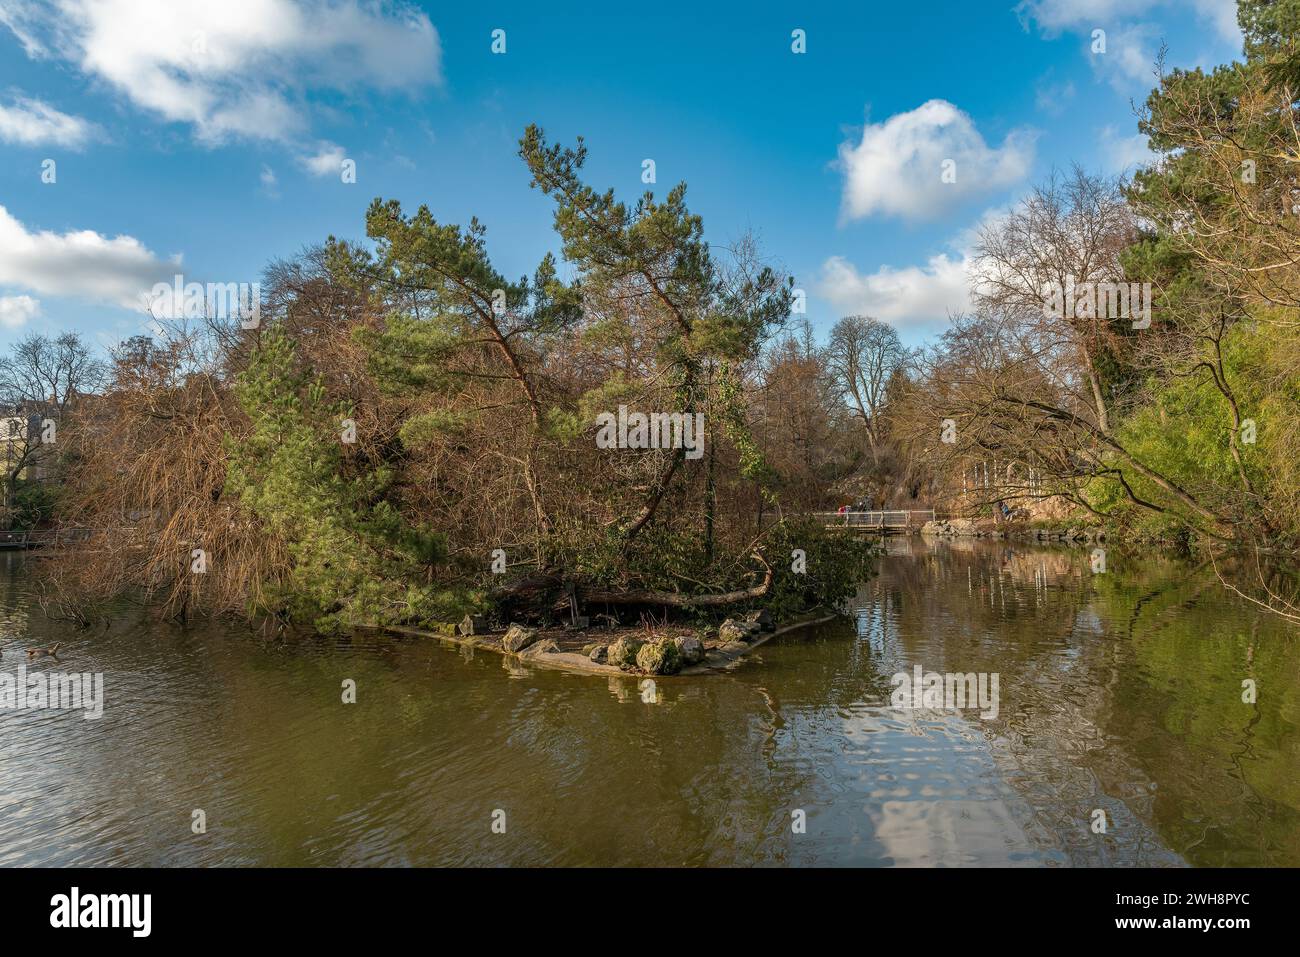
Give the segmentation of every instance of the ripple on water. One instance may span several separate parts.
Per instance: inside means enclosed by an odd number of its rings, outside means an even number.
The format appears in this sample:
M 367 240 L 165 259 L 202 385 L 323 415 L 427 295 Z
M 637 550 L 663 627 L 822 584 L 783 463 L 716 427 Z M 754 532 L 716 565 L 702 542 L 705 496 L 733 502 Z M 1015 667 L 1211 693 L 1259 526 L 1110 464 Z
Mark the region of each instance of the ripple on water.
M 65 667 L 105 674 L 107 707 L 101 722 L 67 712 L 0 712 L 0 864 L 428 865 L 435 864 L 789 865 L 1300 864 L 1300 758 L 1296 643 L 1180 566 L 1115 560 L 1104 582 L 1086 572 L 1086 554 L 979 544 L 957 550 L 903 542 L 857 595 L 859 613 L 841 624 L 771 641 L 761 657 L 726 676 L 661 681 L 651 702 L 633 680 L 557 674 L 434 643 L 372 635 L 271 644 L 223 626 L 177 628 L 121 614 L 106 635 L 77 632 L 33 614 L 21 561 L 5 564 L 11 585 L 0 599 L 1 669 L 15 665 L 8 648 L 64 641 Z M 1000 673 L 998 717 L 890 708 L 891 675 L 919 664 L 926 670 Z M 1249 708 L 1239 700 L 1242 672 L 1277 690 Z M 357 704 L 341 703 L 343 680 L 356 681 Z M 207 834 L 190 832 L 195 809 L 207 813 Z M 1088 826 L 1099 809 L 1109 824 L 1102 836 Z M 495 813 L 504 814 L 506 834 L 492 831 Z M 806 832 L 791 828 L 800 811 Z

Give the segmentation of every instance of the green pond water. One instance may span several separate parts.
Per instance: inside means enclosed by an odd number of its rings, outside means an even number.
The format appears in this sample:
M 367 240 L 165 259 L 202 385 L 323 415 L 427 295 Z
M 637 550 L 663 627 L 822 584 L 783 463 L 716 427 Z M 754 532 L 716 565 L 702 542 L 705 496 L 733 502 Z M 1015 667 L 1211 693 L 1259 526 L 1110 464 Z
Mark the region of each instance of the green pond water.
M 838 624 L 776 638 L 727 675 L 640 682 L 552 672 L 433 641 L 381 636 L 268 642 L 229 626 L 176 627 L 124 612 L 88 631 L 44 619 L 33 600 L 30 556 L 0 556 L 0 673 L 17 674 L 26 647 L 63 641 L 59 663 L 39 659 L 30 670 L 103 673 L 105 709 L 98 721 L 70 709 L 0 709 L 0 865 L 1194 865 L 1300 865 L 1300 632 L 1226 592 L 1210 570 L 1156 555 L 1109 554 L 1106 573 L 1092 573 L 1088 551 L 1028 547 L 1001 542 L 930 543 L 893 538 L 876 577 L 861 586 L 851 615 Z M 892 674 L 925 671 L 999 674 L 998 715 L 983 719 L 977 710 L 904 710 L 891 706 Z M 356 704 L 341 702 L 346 679 L 356 681 Z M 1257 701 L 1242 702 L 1245 679 L 1255 681 Z M 195 810 L 204 811 L 206 834 L 191 831 Z

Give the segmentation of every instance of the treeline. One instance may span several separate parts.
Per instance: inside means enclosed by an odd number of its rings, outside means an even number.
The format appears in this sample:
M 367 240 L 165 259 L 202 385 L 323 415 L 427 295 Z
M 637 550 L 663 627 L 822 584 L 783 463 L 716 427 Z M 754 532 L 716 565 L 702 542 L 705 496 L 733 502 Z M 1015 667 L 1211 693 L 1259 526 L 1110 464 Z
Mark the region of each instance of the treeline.
M 1162 539 L 1294 551 L 1300 546 L 1300 142 L 1296 101 L 1300 93 L 1299 4 L 1292 0 L 1242 0 L 1239 17 L 1246 39 L 1244 60 L 1213 69 L 1163 72 L 1139 119 L 1158 159 L 1124 183 L 1075 171 L 1053 177 L 981 233 L 974 257 L 974 314 L 957 317 L 944 337 L 920 358 L 915 378 L 925 400 L 909 410 L 906 434 L 925 447 L 933 470 L 960 477 L 972 463 L 998 463 L 983 499 L 1022 504 L 1050 500 L 1069 503 L 1084 519 Z
M 510 281 L 492 265 L 483 226 L 438 223 L 428 210 L 377 199 L 367 212 L 365 245 L 334 238 L 266 271 L 260 327 L 174 323 L 158 341 L 134 341 L 117 352 L 103 388 L 64 416 L 59 522 L 107 531 L 79 554 L 43 564 L 59 602 L 139 592 L 177 613 L 230 612 L 323 628 L 452 618 L 527 590 L 674 595 L 679 613 L 703 612 L 710 597 L 758 593 L 781 610 L 840 599 L 865 572 L 865 550 L 798 516 L 851 503 L 873 507 L 1003 510 L 1052 505 L 1118 529 L 1195 544 L 1295 552 L 1300 546 L 1300 55 L 1300 0 L 1241 0 L 1244 59 L 1215 69 L 1164 72 L 1139 121 L 1159 159 L 1124 182 L 1074 170 L 1053 176 L 983 230 L 973 255 L 973 308 L 927 349 L 908 354 L 890 327 L 864 316 L 843 317 L 820 343 L 793 309 L 792 279 L 764 262 L 752 239 L 711 247 L 680 186 L 627 204 L 582 180 L 586 146 L 563 147 L 529 127 L 518 147 L 535 187 L 551 198 L 563 264 L 547 254 L 531 275 Z M 683 448 L 600 448 L 595 423 L 619 411 L 703 416 L 702 455 Z M 540 615 L 565 597 L 544 593 Z
M 581 180 L 586 148 L 554 145 L 530 127 L 518 147 L 538 189 L 554 200 L 554 221 L 568 276 L 548 253 L 531 274 L 512 281 L 493 267 L 483 226 L 440 224 L 425 206 L 409 213 L 395 201 L 374 200 L 365 219 L 366 245 L 334 238 L 266 272 L 260 323 L 254 330 L 217 322 L 171 322 L 158 339 L 133 339 L 116 352 L 106 386 L 67 417 L 60 522 L 94 530 L 91 542 L 44 566 L 59 607 L 75 615 L 87 599 L 139 594 L 178 614 L 229 613 L 328 630 L 389 623 L 457 620 L 465 611 L 515 609 L 522 594 L 534 599 L 528 612 L 544 618 L 563 605 L 567 592 L 660 613 L 707 614 L 725 600 L 759 600 L 779 613 L 839 601 L 868 573 L 869 549 L 796 515 L 836 502 L 833 487 L 849 478 L 881 435 L 843 428 L 850 414 L 821 368 L 822 354 L 791 319 L 792 282 L 762 262 L 752 241 L 711 249 L 681 187 L 627 205 Z M 703 423 L 693 447 L 600 448 L 595 422 L 623 408 L 628 415 L 662 413 Z

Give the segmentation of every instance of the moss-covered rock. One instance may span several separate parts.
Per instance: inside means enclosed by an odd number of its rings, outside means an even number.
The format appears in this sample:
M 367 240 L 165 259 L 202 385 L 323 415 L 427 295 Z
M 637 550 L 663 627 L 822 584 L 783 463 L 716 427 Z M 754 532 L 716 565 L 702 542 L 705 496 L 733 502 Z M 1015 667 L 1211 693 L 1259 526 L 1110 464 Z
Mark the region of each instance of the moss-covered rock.
M 682 670 L 682 656 L 675 639 L 664 637 L 644 644 L 638 651 L 636 657 L 637 668 L 648 674 L 661 675 L 670 675 Z
M 684 667 L 700 663 L 705 658 L 705 650 L 702 640 L 696 636 L 685 636 L 674 639 Z
M 502 646 L 507 652 L 518 653 L 536 641 L 539 636 L 539 630 L 518 624 L 512 624 L 502 639 Z
M 728 618 L 720 625 L 718 633 L 719 640 L 725 643 L 746 642 L 754 640 L 759 634 L 760 626 L 757 622 L 753 622 Z
M 620 668 L 629 669 L 636 665 L 637 655 L 644 644 L 641 640 L 630 637 L 621 637 L 608 646 L 607 657 L 608 663 Z

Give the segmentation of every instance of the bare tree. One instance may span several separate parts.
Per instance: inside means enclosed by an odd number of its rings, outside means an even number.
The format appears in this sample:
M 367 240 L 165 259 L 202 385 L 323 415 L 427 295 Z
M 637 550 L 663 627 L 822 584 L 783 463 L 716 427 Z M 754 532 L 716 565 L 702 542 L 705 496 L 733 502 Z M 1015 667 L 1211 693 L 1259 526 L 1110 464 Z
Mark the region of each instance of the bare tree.
M 1066 360 L 1049 339 L 1027 337 L 1019 319 L 996 312 L 957 317 L 941 343 L 922 362 L 927 387 L 909 418 L 914 441 L 926 442 L 934 467 L 960 476 L 973 463 L 984 470 L 973 500 L 982 505 L 1058 497 L 1103 519 L 1091 503 L 1087 492 L 1093 482 L 1114 482 L 1126 500 L 1143 509 L 1173 515 L 1215 539 L 1233 538 L 1233 521 L 1221 510 L 1207 505 L 1201 490 L 1190 490 L 1157 468 L 1119 436 L 1102 430 L 1086 397 L 1060 389 Z M 1156 488 L 1151 498 L 1133 487 L 1135 475 Z
M 980 306 L 1021 322 L 1025 333 L 1070 361 L 1053 365 L 1063 374 L 1058 383 L 1065 392 L 1082 390 L 1095 416 L 1094 424 L 1104 433 L 1111 431 L 1108 401 L 1098 360 L 1116 346 L 1114 325 L 1102 317 L 1073 315 L 1072 309 L 1054 317 L 1044 307 L 1048 288 L 1063 290 L 1090 283 L 1123 281 L 1124 274 L 1119 255 L 1137 236 L 1136 224 L 1117 180 L 1091 176 L 1076 166 L 1067 178 L 1055 173 L 1006 215 L 982 228 L 975 252 L 976 266 L 975 297 Z
M 827 350 L 827 364 L 838 386 L 854 412 L 863 422 L 874 462 L 879 463 L 881 441 L 883 437 L 882 414 L 890 381 L 906 360 L 906 353 L 896 332 L 891 326 L 867 316 L 852 315 L 840 319 L 832 329 Z
M 66 331 L 55 338 L 33 333 L 17 341 L 0 363 L 0 401 L 5 406 L 3 422 L 4 460 L 4 508 L 10 510 L 20 477 L 52 465 L 51 447 L 57 440 L 58 424 L 68 407 L 80 397 L 94 391 L 103 383 L 104 364 L 93 357 L 77 334 Z

